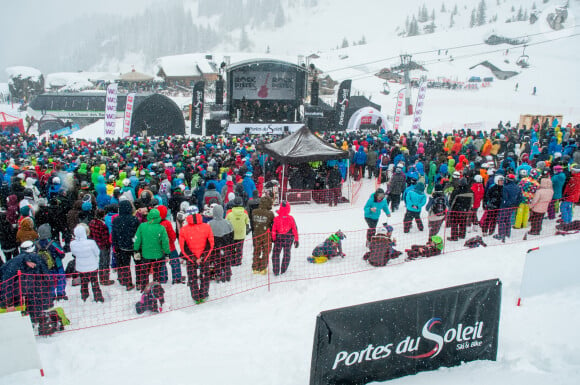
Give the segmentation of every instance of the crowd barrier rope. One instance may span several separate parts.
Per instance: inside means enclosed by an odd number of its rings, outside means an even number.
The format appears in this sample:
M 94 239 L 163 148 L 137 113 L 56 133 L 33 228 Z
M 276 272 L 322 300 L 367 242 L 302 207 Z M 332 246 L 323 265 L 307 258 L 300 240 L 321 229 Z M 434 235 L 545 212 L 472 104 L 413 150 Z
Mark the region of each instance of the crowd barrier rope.
M 327 233 L 311 233 L 299 234 L 299 248 L 291 247 L 291 260 L 285 274 L 275 275 L 273 269 L 273 252 L 276 246 L 270 242 L 270 233 L 244 240 L 240 245 L 243 251 L 240 264 L 231 266 L 231 278 L 227 281 L 221 274 L 234 259 L 236 245 L 213 251 L 208 270 L 211 277 L 207 301 L 221 300 L 254 290 L 262 289 L 267 293 L 273 286 L 299 281 L 350 275 L 377 269 L 362 257 L 374 244 L 374 228 L 344 232 L 345 237 L 341 242 L 343 255 L 331 256 L 326 263 L 313 263 L 314 249 L 325 241 L 331 234 Z M 524 227 L 516 230 L 516 209 L 504 209 L 484 212 L 480 209 L 475 215 L 471 212 L 447 212 L 440 222 L 437 217 L 420 216 L 422 225 L 416 221 L 393 223 L 392 239 L 395 243 L 392 248 L 402 254 L 391 253 L 386 268 L 408 262 L 416 264 L 416 260 L 408 261 L 406 249 L 426 245 L 432 235 L 438 235 L 443 242 L 440 255 L 468 249 L 471 245 L 465 241 L 478 242 L 478 236 L 488 247 L 522 242 L 528 240 L 555 236 L 559 232 L 556 228 L 559 220 L 543 218 L 540 235 L 529 235 L 531 223 L 523 223 Z M 135 307 L 143 295 L 135 289 L 128 291 L 119 282 L 122 273 L 117 269 L 111 269 L 110 278 L 116 282 L 109 286 L 99 285 L 105 302 L 94 302 L 95 295 L 89 283 L 86 301 L 81 297 L 81 286 L 72 286 L 75 274 L 66 274 L 66 293 L 69 299 L 54 302 L 54 306 L 61 307 L 70 321 L 63 331 L 70 331 L 118 323 L 156 314 L 148 311 L 138 315 Z M 0 284 L 6 305 L 13 307 L 26 303 L 26 310 L 34 321 L 48 305 L 59 277 L 51 274 L 46 276 L 21 274 Z M 203 305 L 197 305 L 192 296 L 189 283 L 172 284 L 172 269 L 168 260 L 164 264 L 167 269 L 166 282 L 161 285 L 164 289 L 164 301 L 159 311 L 164 312 L 199 306 L 199 311 L 203 311 Z M 265 271 L 256 273 L 253 263 L 254 245 L 266 245 L 269 257 Z M 152 282 L 152 265 L 139 265 L 141 272 L 148 275 L 148 282 Z M 183 277 L 188 278 L 186 262 L 180 258 L 180 266 Z M 136 267 L 132 261 L 131 282 L 136 283 Z M 499 231 L 508 235 L 505 240 L 493 238 Z M 482 229 L 491 231 L 482 234 Z

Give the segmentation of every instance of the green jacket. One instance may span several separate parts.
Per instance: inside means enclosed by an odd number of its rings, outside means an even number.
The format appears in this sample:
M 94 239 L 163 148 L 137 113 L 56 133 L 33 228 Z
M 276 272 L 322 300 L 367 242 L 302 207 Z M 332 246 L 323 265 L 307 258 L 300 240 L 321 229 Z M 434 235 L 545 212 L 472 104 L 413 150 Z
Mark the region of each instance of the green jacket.
M 136 251 L 141 250 L 142 256 L 144 259 L 151 260 L 156 260 L 162 258 L 166 254 L 170 254 L 169 239 L 166 230 L 160 223 L 162 219 L 158 210 L 153 208 L 149 213 L 147 217 L 148 222 L 140 224 L 137 230 L 134 245 L 134 250 Z
M 81 163 L 81 164 L 78 170 L 78 174 L 85 175 L 87 175 L 88 171 L 88 167 L 87 163 Z
M 249 219 L 248 215 L 243 207 L 233 207 L 230 213 L 228 213 L 225 219 L 231 223 L 234 229 L 234 240 L 241 240 L 245 239 L 246 235 L 247 227 L 249 224 Z

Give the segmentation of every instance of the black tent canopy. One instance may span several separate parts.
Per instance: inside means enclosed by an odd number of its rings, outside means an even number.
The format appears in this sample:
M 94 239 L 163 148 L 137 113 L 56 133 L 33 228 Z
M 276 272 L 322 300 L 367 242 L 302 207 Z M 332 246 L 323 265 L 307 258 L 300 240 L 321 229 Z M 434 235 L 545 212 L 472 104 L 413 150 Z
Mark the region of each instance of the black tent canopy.
M 349 153 L 330 145 L 315 135 L 304 125 L 302 128 L 289 136 L 276 142 L 261 145 L 257 148 L 285 164 L 297 164 L 314 161 L 321 161 L 348 158 Z
M 134 110 L 132 118 L 131 129 L 131 135 L 141 135 L 145 130 L 149 136 L 177 135 L 185 135 L 185 121 L 182 112 L 175 102 L 166 96 L 159 94 L 152 94 L 137 105 Z

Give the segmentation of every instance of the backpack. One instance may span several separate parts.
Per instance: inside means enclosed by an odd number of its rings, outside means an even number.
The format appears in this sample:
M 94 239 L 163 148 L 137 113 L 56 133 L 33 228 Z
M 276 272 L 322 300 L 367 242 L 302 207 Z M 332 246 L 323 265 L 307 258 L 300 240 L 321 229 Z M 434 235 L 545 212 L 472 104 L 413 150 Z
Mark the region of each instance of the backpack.
M 440 196 L 435 198 L 433 204 L 431 208 L 432 213 L 435 215 L 440 215 L 444 213 L 446 211 L 447 207 L 445 202 L 445 198 L 442 196 Z
M 49 270 L 51 270 L 56 266 L 55 261 L 50 252 L 48 249 L 52 243 L 52 241 L 51 241 L 43 248 L 39 246 L 37 253 L 46 263 Z

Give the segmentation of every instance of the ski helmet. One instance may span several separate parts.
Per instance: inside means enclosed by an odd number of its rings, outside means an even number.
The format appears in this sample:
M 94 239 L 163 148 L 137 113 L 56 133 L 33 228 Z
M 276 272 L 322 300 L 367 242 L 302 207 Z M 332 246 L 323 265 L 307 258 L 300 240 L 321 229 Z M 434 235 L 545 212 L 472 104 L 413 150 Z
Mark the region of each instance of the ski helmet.
M 443 248 L 443 241 L 441 237 L 437 235 L 431 237 L 431 240 L 435 245 L 438 250 L 442 250 Z

